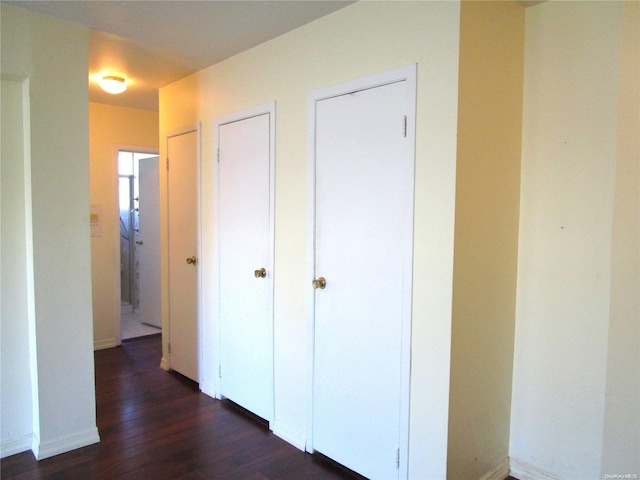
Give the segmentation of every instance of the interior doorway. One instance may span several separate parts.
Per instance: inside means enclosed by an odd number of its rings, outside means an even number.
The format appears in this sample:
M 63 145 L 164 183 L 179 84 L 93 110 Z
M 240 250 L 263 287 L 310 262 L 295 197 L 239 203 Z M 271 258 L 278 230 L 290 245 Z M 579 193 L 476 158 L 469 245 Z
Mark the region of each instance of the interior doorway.
M 141 277 L 140 272 L 146 270 L 141 263 L 141 258 L 146 258 L 146 262 L 154 262 L 150 255 L 142 255 L 142 249 L 150 246 L 149 239 L 146 246 L 140 235 L 141 205 L 158 207 L 159 198 L 151 199 L 142 199 L 140 184 L 140 162 L 155 158 L 157 161 L 157 152 L 118 149 L 118 185 L 119 223 L 121 319 L 121 340 L 160 333 L 160 319 L 143 321 L 140 309 L 141 304 L 148 304 L 149 298 L 142 297 L 149 294 L 149 289 L 145 287 L 148 282 L 159 283 L 159 279 L 153 279 Z M 149 212 L 155 209 L 147 207 Z M 159 306 L 160 298 L 156 301 Z M 143 222 L 145 216 L 143 211 Z

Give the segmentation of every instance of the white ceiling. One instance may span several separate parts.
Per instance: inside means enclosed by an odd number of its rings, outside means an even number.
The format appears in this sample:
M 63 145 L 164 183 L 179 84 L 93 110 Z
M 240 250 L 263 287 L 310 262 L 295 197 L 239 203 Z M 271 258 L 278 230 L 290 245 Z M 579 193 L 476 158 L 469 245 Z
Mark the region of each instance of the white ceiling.
M 22 0 L 14 1 L 2 0 L 7 4 L 29 9 L 90 27 L 89 60 L 89 96 L 91 101 L 148 110 L 158 110 L 158 89 L 188 75 L 276 37 L 348 5 L 354 1 L 320 0 L 199 0 L 75 1 L 63 0 L 32 1 Z M 122 94 L 110 95 L 100 89 L 94 79 L 107 73 L 124 76 L 129 79 L 129 88 Z

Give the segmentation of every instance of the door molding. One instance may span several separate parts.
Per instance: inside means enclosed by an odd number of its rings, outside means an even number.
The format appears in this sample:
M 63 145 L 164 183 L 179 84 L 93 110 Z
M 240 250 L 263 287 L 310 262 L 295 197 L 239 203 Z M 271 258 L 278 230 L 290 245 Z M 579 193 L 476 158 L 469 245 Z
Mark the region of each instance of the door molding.
M 417 67 L 414 63 L 403 67 L 363 77 L 318 89 L 308 93 L 308 196 L 307 269 L 307 393 L 306 451 L 313 454 L 313 398 L 315 343 L 315 294 L 311 284 L 316 275 L 315 269 L 316 193 L 316 109 L 318 102 L 331 98 L 404 81 L 407 81 L 407 117 L 406 128 L 407 148 L 404 155 L 412 169 L 408 173 L 411 177 L 411 190 L 405 198 L 405 204 L 402 213 L 406 230 L 401 237 L 407 240 L 403 246 L 404 253 L 403 307 L 401 325 L 401 371 L 400 380 L 399 479 L 408 478 L 410 387 L 411 343 L 413 256 L 413 235 L 415 156 L 416 91 Z
M 171 338 L 171 328 L 169 314 L 169 247 L 168 243 L 169 235 L 169 180 L 167 162 L 169 139 L 175 137 L 196 132 L 196 152 L 197 157 L 196 180 L 198 190 L 196 194 L 197 202 L 197 223 L 196 227 L 197 257 L 200 265 L 197 271 L 197 350 L 198 372 L 198 383 L 201 383 L 202 371 L 202 321 L 203 315 L 202 294 L 202 243 L 201 238 L 202 226 L 201 213 L 202 209 L 201 200 L 201 171 L 202 167 L 201 148 L 201 121 L 192 124 L 167 131 L 164 136 L 165 158 L 160 160 L 160 177 L 165 179 L 161 182 L 163 190 L 161 194 L 161 228 L 164 234 L 161 238 L 161 261 L 165 265 L 161 265 L 162 283 L 162 296 L 161 300 L 162 324 L 161 330 L 162 342 L 162 355 L 160 367 L 165 370 L 171 370 L 170 354 L 168 350 L 168 344 Z M 164 209 L 162 205 L 162 198 L 164 198 Z
M 275 261 L 275 124 L 276 102 L 272 101 L 223 115 L 214 120 L 214 147 L 215 165 L 214 170 L 216 190 L 215 197 L 215 208 L 214 253 L 214 276 L 217 284 L 214 290 L 214 309 L 213 316 L 217 341 L 217 349 L 213 357 L 216 372 L 220 372 L 221 362 L 222 334 L 220 304 L 221 297 L 220 290 L 221 281 L 220 256 L 220 165 L 217 160 L 219 151 L 219 129 L 224 125 L 248 119 L 267 114 L 269 115 L 269 190 L 269 258 L 267 268 L 270 273 L 271 291 L 269 298 L 269 310 L 272 324 L 271 336 L 268 340 L 272 347 L 271 370 L 272 383 L 271 385 L 270 418 L 267 418 L 271 429 L 275 416 L 274 356 L 274 301 Z M 221 383 L 219 374 L 217 374 L 213 392 L 217 399 L 222 399 Z

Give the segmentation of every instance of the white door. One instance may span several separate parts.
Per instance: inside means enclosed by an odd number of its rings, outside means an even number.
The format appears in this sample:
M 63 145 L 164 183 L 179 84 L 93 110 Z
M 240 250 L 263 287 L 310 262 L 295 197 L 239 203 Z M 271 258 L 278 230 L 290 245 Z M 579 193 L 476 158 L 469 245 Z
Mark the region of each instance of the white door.
M 198 280 L 198 200 L 199 188 L 198 159 L 198 134 L 196 130 L 179 135 L 168 137 L 168 216 L 169 270 L 169 367 L 195 381 L 199 381 Z
M 400 454 L 406 455 L 408 375 L 406 356 L 409 344 L 406 334 L 410 319 L 411 299 L 413 160 L 412 138 L 406 135 L 406 121 L 412 121 L 409 82 L 405 80 L 315 101 L 315 291 L 312 436 L 313 449 L 371 479 L 399 478 Z
M 272 206 L 272 131 L 273 111 L 222 123 L 217 128 L 219 152 L 218 178 L 219 232 L 219 283 L 220 363 L 219 371 L 220 395 L 233 401 L 259 416 L 270 421 L 273 415 L 273 290 L 272 229 L 273 225 Z
M 139 278 L 139 312 L 141 322 L 156 327 L 161 327 L 161 287 L 160 252 L 159 160 L 157 156 L 155 157 L 143 158 L 139 160 L 139 208 L 138 223 L 139 227 L 138 240 L 139 264 L 138 268 Z

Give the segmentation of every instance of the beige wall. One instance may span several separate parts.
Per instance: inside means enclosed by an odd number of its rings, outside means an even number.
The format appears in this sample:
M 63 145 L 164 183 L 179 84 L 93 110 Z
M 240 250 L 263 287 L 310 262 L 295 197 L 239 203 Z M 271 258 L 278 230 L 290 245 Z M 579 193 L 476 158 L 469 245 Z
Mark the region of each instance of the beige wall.
M 119 147 L 157 151 L 159 133 L 158 112 L 126 108 L 94 103 L 89 103 L 90 164 L 90 191 L 91 205 L 100 205 L 102 214 L 102 236 L 91 237 L 91 257 L 93 300 L 94 345 L 96 349 L 112 347 L 120 343 L 119 332 L 120 305 L 119 240 L 118 174 L 116 154 Z
M 621 46 L 617 152 L 612 228 L 610 323 L 608 341 L 608 353 L 603 457 L 601 475 L 623 472 L 635 473 L 640 477 L 640 2 L 625 2 L 622 25 Z
M 1 406 L 0 425 L 1 442 L 0 447 L 2 457 L 31 448 L 33 428 L 33 413 L 30 324 L 34 319 L 30 308 L 33 279 L 25 265 L 32 261 L 33 254 L 28 245 L 30 238 L 27 229 L 30 205 L 26 193 L 29 189 L 26 181 L 25 156 L 29 136 L 24 127 L 28 120 L 29 101 L 28 80 L 10 80 L 2 77 L 0 90 L 1 98 L 1 175 L 0 228 L 1 278 L 0 371 L 1 386 L 0 391 Z
M 95 418 L 95 401 L 92 334 L 90 251 L 89 233 L 88 88 L 87 84 L 88 34 L 87 28 L 4 4 L 0 6 L 2 55 L 0 68 L 3 78 L 17 79 L 28 88 L 23 92 L 25 122 L 23 126 L 24 148 L 12 161 L 23 166 L 22 172 L 14 179 L 24 185 L 24 210 L 13 209 L 9 215 L 24 215 L 24 234 L 21 239 L 27 257 L 20 267 L 26 280 L 27 314 L 2 319 L 2 342 L 7 341 L 4 322 L 11 322 L 12 331 L 28 332 L 29 367 L 13 358 L 6 363 L 2 344 L 2 391 L 13 386 L 4 384 L 7 377 L 30 387 L 32 406 L 31 416 L 25 410 L 21 396 L 2 397 L 3 455 L 5 446 L 5 414 L 18 411 L 31 419 L 30 431 L 13 432 L 27 438 L 27 442 L 20 445 L 24 451 L 31 447 L 37 458 L 43 458 L 99 441 Z M 5 378 L 5 370 L 13 373 Z M 6 214 L 3 200 L 2 215 Z
M 640 475 L 639 457 L 640 445 L 639 377 L 640 315 L 638 308 L 639 265 L 638 168 L 639 70 L 638 39 L 640 25 L 637 3 L 613 2 L 547 2 L 527 9 L 526 23 L 525 78 L 523 126 L 522 180 L 516 326 L 510 454 L 516 478 L 540 471 L 555 478 L 595 480 L 611 475 Z
M 211 325 L 212 241 L 214 220 L 213 118 L 270 100 L 277 100 L 276 311 L 276 431 L 290 440 L 303 442 L 306 417 L 305 285 L 307 228 L 306 92 L 332 83 L 414 62 L 418 64 L 415 261 L 412 354 L 412 407 L 409 469 L 411 478 L 445 478 L 449 454 L 449 475 L 476 478 L 503 454 L 509 342 L 513 252 L 511 202 L 501 207 L 498 219 L 490 211 L 500 195 L 512 198 L 515 174 L 510 151 L 517 136 L 505 121 L 516 114 L 513 85 L 502 86 L 509 101 L 485 121 L 474 96 L 498 104 L 490 67 L 506 68 L 495 55 L 479 61 L 497 46 L 481 25 L 512 17 L 519 6 L 494 5 L 491 19 L 476 11 L 480 5 L 459 6 L 454 2 L 362 2 L 180 81 L 161 90 L 162 132 L 202 120 L 204 329 L 205 351 L 204 380 L 215 382 L 215 325 Z M 638 473 L 639 268 L 638 139 L 638 4 L 611 2 L 548 2 L 527 9 L 520 240 L 510 453 L 514 465 L 539 475 L 592 479 L 608 474 Z M 33 250 L 22 274 L 31 278 L 28 319 L 12 325 L 29 347 L 29 362 L 2 357 L 2 392 L 11 377 L 21 391 L 31 391 L 34 410 L 17 424 L 27 443 L 5 438 L 5 409 L 19 411 L 21 405 L 2 402 L 2 448 L 30 448 L 43 457 L 96 441 L 89 263 L 96 272 L 108 266 L 94 263 L 97 250 L 110 252 L 105 232 L 89 246 L 86 77 L 87 29 L 2 4 L 2 76 L 11 81 L 26 82 L 30 104 L 25 188 L 33 190 L 26 202 L 26 251 Z M 143 146 L 147 139 L 102 139 L 101 162 L 94 162 L 94 113 L 109 107 L 91 104 L 91 202 L 104 205 L 112 199 L 115 225 L 115 171 L 105 176 L 97 172 L 109 170 L 106 142 Z M 506 182 L 499 184 L 475 169 L 477 158 L 497 169 Z M 95 301 L 118 303 L 114 277 Z M 122 111 L 107 113 L 105 129 L 119 126 Z M 506 343 L 495 352 L 480 349 L 497 340 L 484 333 L 496 334 Z M 478 279 L 493 269 L 495 261 L 500 273 L 485 279 L 495 287 L 488 291 Z M 97 340 L 114 339 L 112 317 Z M 458 91 L 458 36 L 461 26 L 460 87 Z M 503 125 L 504 144 L 490 126 Z M 455 285 L 453 279 L 454 211 L 455 215 Z M 466 298 L 478 303 L 478 310 L 469 311 Z M 502 253 L 491 250 L 489 240 L 506 250 Z M 482 212 L 481 225 L 476 224 L 475 208 Z M 474 74 L 487 81 L 474 86 Z M 478 394 L 479 405 L 464 396 Z M 481 329 L 472 322 L 482 314 Z M 490 233 L 484 223 L 502 231 Z M 491 296 L 504 288 L 504 298 Z M 520 34 L 501 24 L 515 38 Z M 124 123 L 137 115 L 128 111 Z
M 307 376 L 306 324 L 308 219 L 307 94 L 314 89 L 412 63 L 418 64 L 415 227 L 415 257 L 413 310 L 410 451 L 408 461 L 412 478 L 443 478 L 446 474 L 451 303 L 457 118 L 459 27 L 459 4 L 455 2 L 360 2 L 180 81 L 160 90 L 161 151 L 164 156 L 166 131 L 202 121 L 202 234 L 203 362 L 202 378 L 205 385 L 215 384 L 216 340 L 213 319 L 213 237 L 215 221 L 214 135 L 213 124 L 215 117 L 269 101 L 276 100 L 275 327 L 275 432 L 298 445 L 304 445 L 307 416 Z M 164 269 L 166 293 L 166 263 Z
M 519 211 L 525 7 L 516 2 L 490 2 L 463 1 L 461 9 L 460 64 L 456 193 L 451 373 L 447 477 L 458 480 L 479 478 L 498 466 L 507 471 L 515 313 L 515 301 Z

